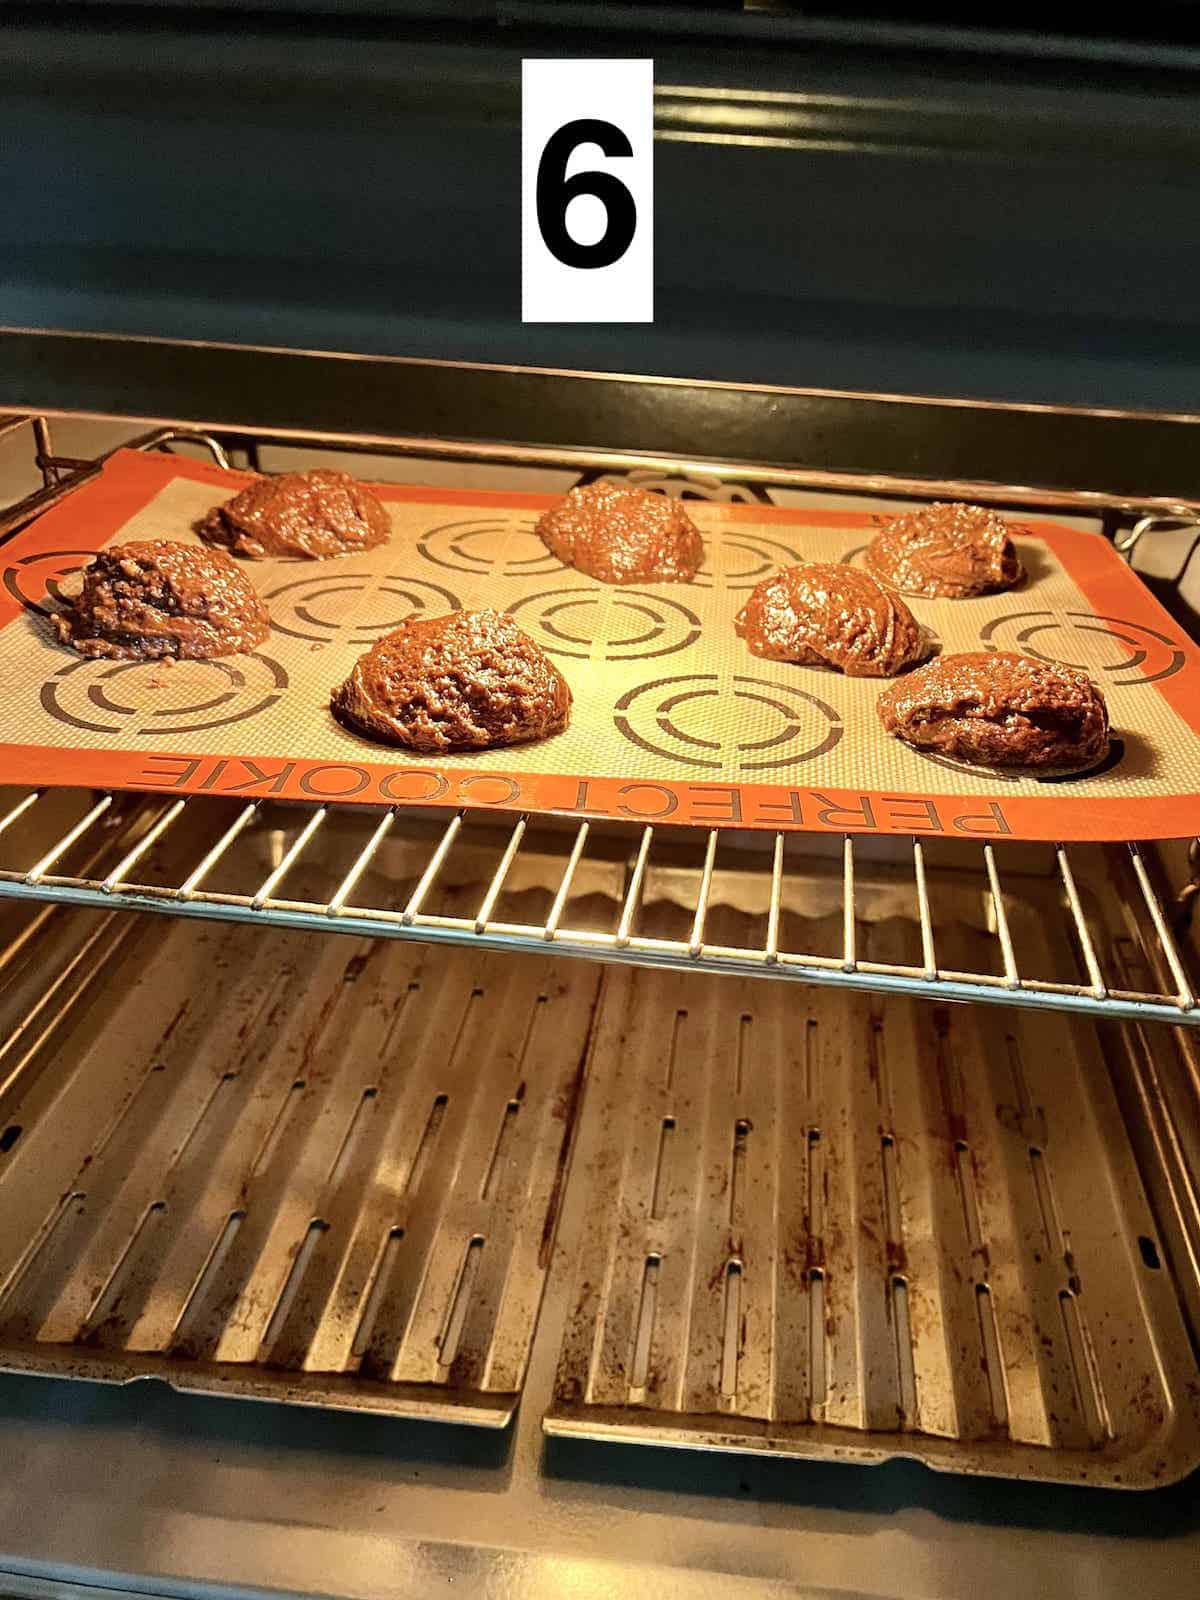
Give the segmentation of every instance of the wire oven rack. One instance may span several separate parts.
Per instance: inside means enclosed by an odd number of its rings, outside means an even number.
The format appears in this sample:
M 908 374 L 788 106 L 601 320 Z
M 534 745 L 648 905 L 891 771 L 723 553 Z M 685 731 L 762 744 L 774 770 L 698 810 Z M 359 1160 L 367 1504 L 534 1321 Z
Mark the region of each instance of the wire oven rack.
M 86 794 L 61 828 L 46 824 L 59 808 L 49 789 L 10 792 L 0 807 L 0 898 L 139 910 L 263 925 L 570 955 L 630 964 L 773 978 L 859 989 L 1074 1011 L 1104 1017 L 1200 1024 L 1199 984 L 1189 972 L 1190 948 L 1176 933 L 1195 895 L 1190 884 L 1172 906 L 1153 850 L 1136 842 L 1100 850 L 1075 847 L 1089 858 L 1085 874 L 1063 844 L 1040 853 L 1031 879 L 1026 846 L 963 846 L 952 868 L 977 880 L 993 942 L 993 970 L 959 970 L 941 956 L 933 884 L 942 869 L 919 838 L 900 843 L 889 871 L 907 875 L 919 948 L 909 963 L 869 960 L 860 950 L 858 892 L 867 841 L 844 835 L 832 875 L 839 888 L 841 939 L 837 950 L 790 949 L 780 937 L 781 918 L 788 906 L 788 858 L 815 847 L 800 836 L 767 835 L 765 848 L 720 828 L 669 848 L 691 883 L 688 937 L 657 937 L 638 928 L 647 872 L 669 837 L 659 828 L 583 822 L 564 835 L 525 815 L 500 836 L 474 826 L 474 814 L 461 810 L 437 828 L 409 810 L 345 808 L 247 802 L 230 815 L 206 796 L 171 801 L 109 793 Z M 715 864 L 734 861 L 769 878 L 768 909 L 759 939 L 734 946 L 709 937 L 708 922 Z M 53 455 L 48 424 L 40 418 L 6 419 L 3 429 L 32 424 L 45 487 L 0 517 L 2 538 L 95 474 L 100 462 Z M 1047 976 L 1024 971 L 1012 926 L 1012 906 L 1033 884 L 1041 914 L 1057 917 L 1077 970 Z M 498 914 L 521 850 L 535 847 L 562 855 L 558 889 L 537 921 L 509 920 Z M 572 918 L 572 894 L 583 865 L 596 849 L 625 859 L 624 889 L 615 925 L 587 926 Z M 488 885 L 472 915 L 430 908 L 433 894 L 452 850 L 467 839 L 486 842 L 479 881 Z M 364 905 L 355 895 L 382 848 L 400 842 L 420 852 L 420 869 L 401 903 Z M 319 856 L 330 833 L 356 826 L 362 830 L 339 878 L 322 899 L 288 898 L 298 868 Z M 268 872 L 215 887 L 245 837 L 269 825 L 280 840 Z M 220 466 L 230 462 L 217 439 L 182 428 L 160 428 L 131 443 L 146 450 L 186 441 L 204 446 Z M 1121 543 L 1127 553 L 1154 517 L 1147 517 Z M 268 436 L 245 437 L 251 461 Z M 871 479 L 879 492 L 914 486 Z M 1200 865 L 1200 851 L 1192 847 L 1193 880 Z M 1106 891 L 1086 894 L 1100 880 Z

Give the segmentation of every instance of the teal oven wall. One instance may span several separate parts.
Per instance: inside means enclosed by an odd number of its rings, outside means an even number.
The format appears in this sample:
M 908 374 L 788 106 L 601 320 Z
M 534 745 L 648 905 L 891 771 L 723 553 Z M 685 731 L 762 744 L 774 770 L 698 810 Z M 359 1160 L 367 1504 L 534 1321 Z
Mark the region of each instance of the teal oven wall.
M 276 6 L 275 11 L 9 7 L 0 40 L 0 319 L 4 324 L 860 389 L 1188 410 L 1200 407 L 1200 109 L 1186 60 L 1172 67 L 861 46 L 758 31 L 715 35 L 675 25 L 628 33 L 498 24 L 490 5 L 428 22 Z M 654 54 L 657 65 L 657 319 L 652 327 L 521 326 L 519 321 L 519 76 L 521 55 Z M 690 91 L 723 89 L 716 105 Z

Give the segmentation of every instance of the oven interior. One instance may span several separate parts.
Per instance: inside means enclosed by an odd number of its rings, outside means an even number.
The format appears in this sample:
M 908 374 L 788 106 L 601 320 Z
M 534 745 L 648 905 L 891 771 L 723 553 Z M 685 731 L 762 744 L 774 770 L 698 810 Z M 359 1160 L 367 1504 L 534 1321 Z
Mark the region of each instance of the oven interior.
M 521 819 L 61 791 L 7 791 L 0 830 L 3 955 L 0 1040 L 0 1362 L 10 1371 L 117 1383 L 154 1376 L 181 1390 L 504 1430 L 519 1406 L 535 1349 L 554 1374 L 538 1419 L 547 1438 L 870 1463 L 905 1456 L 945 1471 L 1142 1489 L 1184 1478 L 1200 1461 L 1196 1347 L 1200 1318 L 1200 1081 L 1195 1010 L 1194 865 L 1185 846 L 1054 847 L 792 837 Z M 56 446 L 51 430 L 110 444 L 132 425 L 15 419 L 5 443 L 33 440 L 43 484 L 5 518 L 10 531 L 89 472 L 89 456 Z M 266 469 L 317 455 L 265 439 L 210 441 L 159 428 L 142 447 L 236 454 Z M 362 476 L 505 472 L 504 468 L 337 451 Z M 539 1317 L 549 1278 L 560 1310 L 556 1333 Z
M 1091 1569 L 1099 1593 L 1174 1592 L 1196 1527 L 1191 1478 L 1200 1459 L 1200 1065 L 1195 844 L 1041 845 L 767 834 L 523 817 L 6 788 L 0 800 L 0 1416 L 20 1471 L 0 1505 L 5 1585 L 41 1595 L 47 1580 L 186 1594 L 238 1585 L 301 1592 L 415 1595 L 447 1583 L 547 1597 L 656 1583 L 664 1594 L 822 1592 L 1005 1595 L 1020 1568 L 1055 1593 Z M 622 470 L 621 451 L 285 435 L 179 415 L 146 419 L 14 414 L 0 432 L 4 536 L 62 498 L 121 442 L 276 470 L 330 461 L 367 478 L 565 488 L 585 470 Z M 1141 503 L 1107 492 L 1060 504 L 1095 517 L 1192 633 L 1197 601 L 1194 512 L 1165 486 Z M 804 471 L 665 456 L 654 462 L 668 493 L 808 494 Z M 816 487 L 861 496 L 896 488 L 877 478 Z M 1019 507 L 1019 494 L 983 479 L 978 495 Z

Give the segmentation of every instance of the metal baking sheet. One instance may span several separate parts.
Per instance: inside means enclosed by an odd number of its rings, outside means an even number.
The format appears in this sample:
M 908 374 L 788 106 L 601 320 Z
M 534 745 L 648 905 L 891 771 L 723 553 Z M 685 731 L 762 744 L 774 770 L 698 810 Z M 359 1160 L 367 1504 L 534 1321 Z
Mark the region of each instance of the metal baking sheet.
M 1200 1464 L 1200 1397 L 1195 1362 L 1094 1031 L 1066 1019 L 1011 1012 L 997 1022 L 976 1009 L 806 991 L 643 970 L 610 973 L 602 996 L 588 1092 L 590 1224 L 580 1242 L 547 1432 L 599 1440 L 870 1463 L 904 1455 L 950 1471 L 1144 1489 L 1181 1478 Z M 863 894 L 858 938 L 874 959 L 893 960 L 912 930 L 906 905 L 885 877 Z M 941 885 L 947 942 L 966 961 L 985 941 L 984 901 L 965 886 Z M 1035 894 L 1015 908 L 1013 932 L 1033 960 L 1051 962 Z M 747 919 L 744 882 L 713 883 L 724 938 Z M 835 940 L 838 921 L 816 879 L 806 887 L 809 914 Z M 661 932 L 681 920 L 652 885 Z
M 1068 781 L 971 773 L 884 736 L 874 711 L 880 683 L 751 657 L 732 626 L 752 585 L 775 568 L 801 559 L 856 560 L 886 509 L 698 503 L 690 507 L 705 537 L 707 561 L 694 584 L 612 589 L 560 564 L 534 535 L 534 521 L 552 495 L 383 486 L 395 532 L 386 548 L 331 563 L 265 562 L 247 568 L 270 608 L 274 629 L 261 650 L 215 662 L 139 663 L 83 660 L 56 642 L 44 613 L 92 551 L 114 540 L 151 537 L 194 539 L 192 524 L 249 477 L 179 459 L 120 452 L 95 479 L 5 546 L 0 666 L 10 687 L 2 772 L 6 780 L 355 803 L 471 806 L 712 826 L 1077 840 L 1189 836 L 1200 810 L 1200 653 L 1102 538 L 1038 517 L 1013 524 L 1029 580 L 1015 592 L 963 602 L 912 602 L 947 650 L 1015 648 L 1069 660 L 1090 670 L 1106 691 L 1116 737 L 1104 768 Z M 576 696 L 571 728 L 548 742 L 434 760 L 366 743 L 337 725 L 328 711 L 329 692 L 372 641 L 410 615 L 437 615 L 460 606 L 505 608 L 559 662 Z
M 32 943 L 20 932 L 0 952 L 6 982 L 0 1004 L 0 1369 L 118 1382 L 158 1375 L 179 1389 L 500 1427 L 509 1421 L 521 1390 L 542 1295 L 601 968 L 590 964 L 262 930 L 40 912 Z

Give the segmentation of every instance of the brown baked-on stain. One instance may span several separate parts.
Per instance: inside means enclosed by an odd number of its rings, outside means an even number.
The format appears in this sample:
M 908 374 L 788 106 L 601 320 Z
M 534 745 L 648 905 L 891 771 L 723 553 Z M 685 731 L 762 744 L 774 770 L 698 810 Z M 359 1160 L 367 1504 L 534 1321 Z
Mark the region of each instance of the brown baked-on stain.
M 852 677 L 891 677 L 927 658 L 934 643 L 902 599 L 868 575 L 844 564 L 809 563 L 786 568 L 759 582 L 735 620 L 735 627 L 753 654 L 768 659 L 832 668 Z
M 391 527 L 386 508 L 371 489 L 341 471 L 321 468 L 260 478 L 224 504 L 212 508 L 196 526 L 196 532 L 209 543 L 225 547 L 235 555 L 251 559 L 294 558 L 325 559 L 370 549 L 390 540 Z
M 375 643 L 358 661 L 348 679 L 332 692 L 331 708 L 336 718 L 352 731 L 374 741 L 424 752 L 481 749 L 533 741 L 565 730 L 572 702 L 571 690 L 556 666 L 534 641 L 527 637 L 510 616 L 490 609 L 409 621 Z
M 967 504 L 938 502 L 895 518 L 882 528 L 865 551 L 864 565 L 879 581 L 906 594 L 945 599 L 968 598 L 1012 588 L 1026 576 L 1004 519 L 988 508 Z
M 85 570 L 79 598 L 52 619 L 60 639 L 88 657 L 142 659 L 177 658 L 206 659 L 253 649 L 266 637 L 271 625 L 267 609 L 243 572 L 227 554 L 201 546 L 150 539 L 111 546 L 99 552 Z
M 614 584 L 693 581 L 704 555 L 701 535 L 680 501 L 656 492 L 622 484 L 599 482 L 574 488 L 539 519 L 536 532 L 558 559 L 604 582 Z
M 886 688 L 876 706 L 885 729 L 911 745 L 981 766 L 1038 769 L 1091 767 L 1105 755 L 1109 741 L 1108 715 L 1103 695 L 1082 670 L 1010 652 L 970 652 L 939 657 Z

